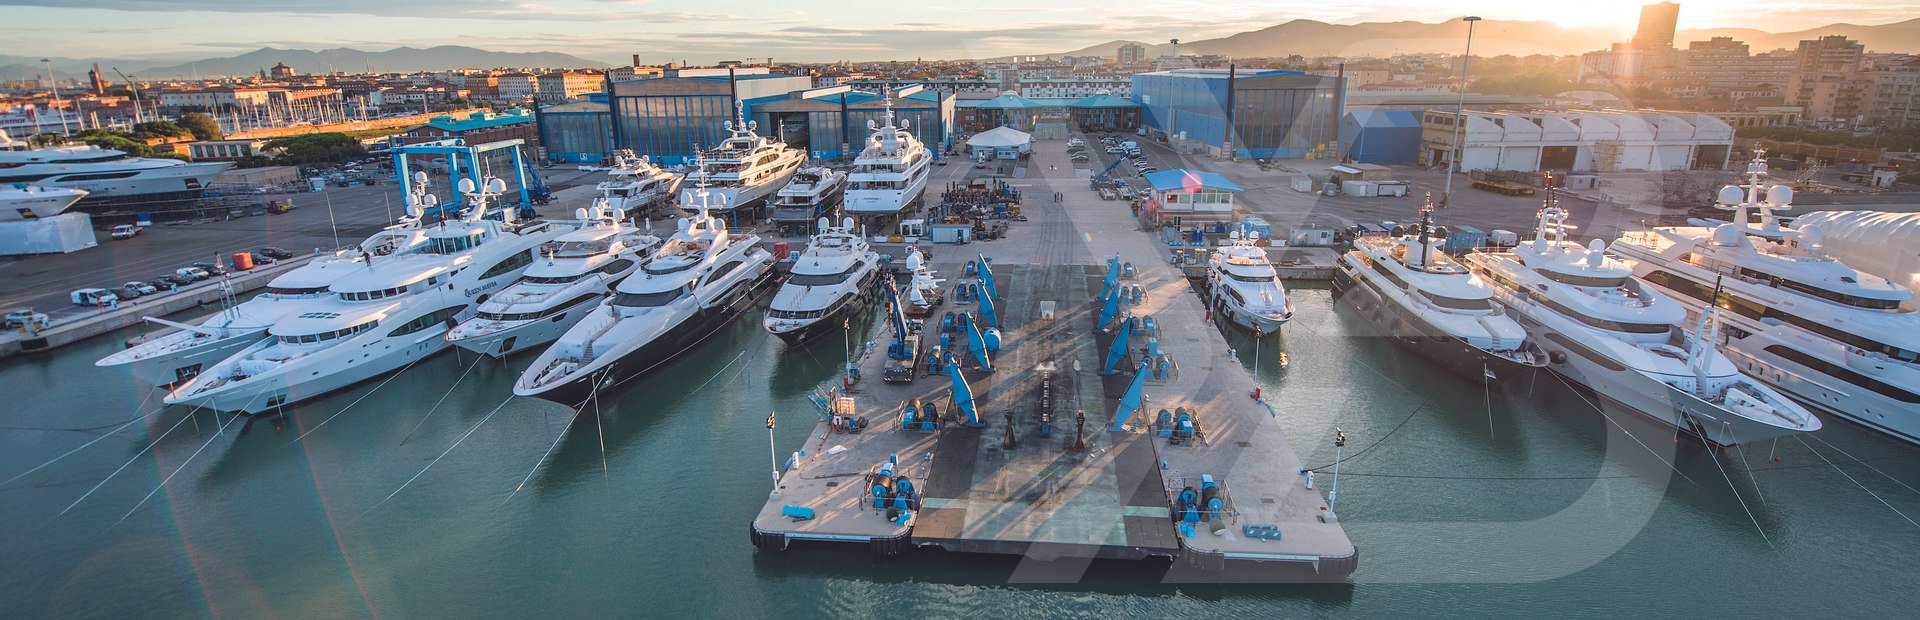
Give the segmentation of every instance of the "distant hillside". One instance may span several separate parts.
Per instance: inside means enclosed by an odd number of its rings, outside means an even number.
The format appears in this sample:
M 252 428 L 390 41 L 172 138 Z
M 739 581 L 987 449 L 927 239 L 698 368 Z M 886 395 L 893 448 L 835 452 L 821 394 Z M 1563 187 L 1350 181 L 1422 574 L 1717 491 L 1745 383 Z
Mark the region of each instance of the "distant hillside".
M 323 73 L 331 70 L 357 72 L 369 70 L 384 72 L 432 71 L 462 68 L 525 67 L 575 68 L 608 67 L 607 63 L 556 52 L 499 52 L 461 46 L 438 46 L 424 49 L 403 47 L 377 52 L 338 48 L 315 51 L 309 50 L 264 48 L 233 57 L 207 59 L 163 66 L 145 67 L 138 72 L 139 77 L 152 79 L 200 76 L 240 76 L 257 74 L 261 69 L 283 62 L 303 74 Z
M 1182 54 L 1217 54 L 1235 57 L 1323 56 L 1387 56 L 1398 53 L 1460 52 L 1465 44 L 1466 25 L 1458 20 L 1430 24 L 1412 21 L 1337 24 L 1301 19 L 1258 30 L 1212 39 L 1184 41 L 1179 45 Z M 1474 55 L 1574 54 L 1604 49 L 1629 37 L 1630 33 L 1602 27 L 1566 27 L 1548 22 L 1512 21 L 1485 19 L 1474 26 Z M 1729 35 L 1750 45 L 1755 52 L 1797 47 L 1799 41 L 1837 33 L 1863 42 L 1871 52 L 1920 52 L 1920 18 L 1896 23 L 1870 26 L 1835 24 L 1796 32 L 1772 33 L 1746 28 L 1726 28 L 1678 31 L 1675 46 L 1685 48 L 1688 42 Z M 1113 56 L 1115 48 L 1130 41 L 1113 41 L 1052 56 L 1077 55 Z M 1167 42 L 1148 45 L 1149 57 L 1169 54 L 1173 49 Z

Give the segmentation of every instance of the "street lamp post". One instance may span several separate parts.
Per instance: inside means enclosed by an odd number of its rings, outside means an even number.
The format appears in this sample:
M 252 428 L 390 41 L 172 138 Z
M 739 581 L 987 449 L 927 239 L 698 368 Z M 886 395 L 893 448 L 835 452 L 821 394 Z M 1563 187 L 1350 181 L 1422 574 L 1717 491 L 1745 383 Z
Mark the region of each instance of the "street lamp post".
M 1442 200 L 1440 206 L 1443 208 L 1450 205 L 1451 185 L 1462 151 L 1460 143 L 1465 121 L 1463 112 L 1465 91 L 1468 80 L 1468 72 L 1471 56 L 1471 43 L 1475 23 L 1483 18 L 1476 16 L 1467 16 L 1462 18 L 1469 26 L 1467 35 L 1465 52 L 1462 58 L 1462 76 L 1457 98 L 1456 113 L 1454 118 L 1453 135 Z

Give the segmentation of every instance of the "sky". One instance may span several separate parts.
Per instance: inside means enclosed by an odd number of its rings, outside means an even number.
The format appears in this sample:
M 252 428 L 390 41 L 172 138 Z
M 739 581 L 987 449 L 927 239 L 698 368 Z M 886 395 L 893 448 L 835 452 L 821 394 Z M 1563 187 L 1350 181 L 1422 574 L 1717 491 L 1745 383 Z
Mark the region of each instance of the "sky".
M 1069 0 L 1053 2 L 893 2 L 870 0 L 733 0 L 725 2 L 674 0 L 0 0 L 7 36 L 0 40 L 0 55 L 184 60 L 231 56 L 263 47 L 310 49 L 346 47 L 372 51 L 402 46 L 464 45 L 500 51 L 555 51 L 616 63 L 637 52 L 646 63 L 686 59 L 697 63 L 773 56 L 775 60 L 810 61 L 993 57 L 1019 53 L 1065 52 L 1119 38 L 1159 42 L 1174 37 L 1196 41 L 1305 18 L 1335 23 L 1412 20 L 1437 23 L 1469 12 L 1490 19 L 1550 21 L 1570 26 L 1600 26 L 1630 33 L 1643 0 L 1583 0 L 1573 12 L 1564 3 L 1535 0 L 1345 0 L 1338 2 L 1219 0 Z M 1783 33 L 1832 23 L 1879 24 L 1920 17 L 1920 0 L 1693 0 L 1682 3 L 1680 28 L 1747 27 Z

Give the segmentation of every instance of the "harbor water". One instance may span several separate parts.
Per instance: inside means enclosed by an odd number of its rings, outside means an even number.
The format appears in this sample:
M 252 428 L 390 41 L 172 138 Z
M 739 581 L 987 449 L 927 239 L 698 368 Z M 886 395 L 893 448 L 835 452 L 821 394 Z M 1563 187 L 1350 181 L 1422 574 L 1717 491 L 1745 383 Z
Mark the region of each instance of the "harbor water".
M 1409 617 L 1775 616 L 1892 617 L 1916 608 L 1911 579 L 1920 569 L 1920 450 L 1834 418 L 1816 434 L 1715 453 L 1624 412 L 1597 413 L 1592 399 L 1544 373 L 1489 387 L 1443 371 L 1383 341 L 1323 287 L 1294 286 L 1295 320 L 1257 346 L 1243 333 L 1228 334 L 1243 364 L 1254 366 L 1293 446 L 1310 466 L 1341 461 L 1336 513 L 1363 557 L 1351 580 L 1228 585 L 1164 583 L 1167 562 L 1041 562 L 929 552 L 886 561 L 847 551 L 759 552 L 749 544 L 747 526 L 771 489 L 767 413 L 778 412 L 775 445 L 790 451 L 814 425 L 808 391 L 835 381 L 846 357 L 835 341 L 793 351 L 762 331 L 754 313 L 660 371 L 574 411 L 547 401 L 509 398 L 511 383 L 530 355 L 500 361 L 449 351 L 395 374 L 274 416 L 249 419 L 159 406 L 159 394 L 91 362 L 121 347 L 120 333 L 0 364 L 8 399 L 0 414 L 0 605 L 9 617 L 947 617 L 983 615 L 1029 617 L 1277 617 L 1310 614 Z M 1318 488 L 1334 485 L 1331 467 L 1314 478 Z

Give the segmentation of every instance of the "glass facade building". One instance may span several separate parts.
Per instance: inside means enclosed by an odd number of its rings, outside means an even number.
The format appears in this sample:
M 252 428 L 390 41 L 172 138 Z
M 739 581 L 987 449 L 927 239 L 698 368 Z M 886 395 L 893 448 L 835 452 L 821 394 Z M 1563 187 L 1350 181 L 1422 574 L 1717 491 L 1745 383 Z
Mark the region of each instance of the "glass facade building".
M 735 118 L 735 97 L 744 102 L 805 89 L 810 86 L 810 78 L 774 74 L 740 75 L 732 82 L 725 76 L 671 77 L 614 82 L 609 100 L 611 139 L 615 148 L 629 149 L 669 165 L 683 163 L 692 158 L 696 150 L 716 145 L 727 136 L 724 123 Z M 776 128 L 763 125 L 759 128 L 763 135 L 775 135 Z M 753 111 L 748 109 L 748 118 L 753 118 Z
M 1299 158 L 1330 155 L 1337 148 L 1339 124 L 1345 111 L 1342 78 L 1281 70 L 1182 69 L 1134 75 L 1132 99 L 1141 106 L 1141 124 L 1164 133 L 1175 145 L 1196 147 L 1218 155 L 1230 148 L 1233 156 L 1256 158 Z
M 781 136 L 788 144 L 805 149 L 815 158 L 834 159 L 856 156 L 872 131 L 866 126 L 870 120 L 877 125 L 884 123 L 887 102 L 877 93 L 853 90 L 846 86 L 830 86 L 748 101 L 750 112 L 765 132 Z M 893 89 L 891 100 L 894 119 L 907 121 L 909 131 L 930 148 L 944 151 L 951 146 L 955 105 L 955 96 L 914 85 Z
M 580 101 L 544 107 L 535 115 L 545 157 L 551 161 L 597 163 L 606 159 L 614 151 L 609 110 L 603 96 L 597 101 Z

